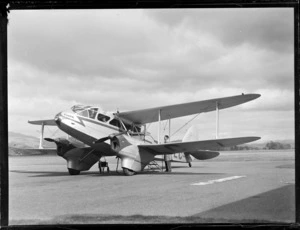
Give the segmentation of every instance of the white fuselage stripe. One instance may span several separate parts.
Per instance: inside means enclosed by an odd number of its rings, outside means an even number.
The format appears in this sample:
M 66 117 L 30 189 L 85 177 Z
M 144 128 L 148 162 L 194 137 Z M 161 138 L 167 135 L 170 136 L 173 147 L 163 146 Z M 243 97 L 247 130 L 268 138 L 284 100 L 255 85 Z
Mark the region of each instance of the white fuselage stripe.
M 224 178 L 214 180 L 210 180 L 206 182 L 201 182 L 190 184 L 193 185 L 207 185 L 216 183 L 228 181 L 241 178 L 245 177 L 247 176 L 234 176 L 230 177 Z

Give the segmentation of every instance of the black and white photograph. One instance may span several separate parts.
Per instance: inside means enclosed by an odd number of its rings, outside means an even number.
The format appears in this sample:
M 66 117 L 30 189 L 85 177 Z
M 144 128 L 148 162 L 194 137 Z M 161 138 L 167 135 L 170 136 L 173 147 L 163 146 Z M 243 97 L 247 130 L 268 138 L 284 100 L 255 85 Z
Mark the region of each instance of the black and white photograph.
M 287 7 L 254 8 L 109 9 L 71 10 L 13 10 L 8 15 L 7 36 L 8 82 L 9 198 L 9 225 L 106 224 L 139 224 L 268 223 L 295 223 L 295 104 L 294 9 Z

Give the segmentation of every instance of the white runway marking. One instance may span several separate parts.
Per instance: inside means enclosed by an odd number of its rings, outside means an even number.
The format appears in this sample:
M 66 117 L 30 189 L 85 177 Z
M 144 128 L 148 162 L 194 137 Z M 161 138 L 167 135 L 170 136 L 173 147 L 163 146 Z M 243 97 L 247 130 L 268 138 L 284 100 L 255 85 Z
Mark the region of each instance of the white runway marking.
M 226 181 L 242 178 L 247 176 L 233 176 L 231 177 L 223 178 L 214 180 L 210 180 L 206 182 L 202 182 L 190 184 L 193 185 L 205 185 L 212 184 L 220 182 L 224 182 Z

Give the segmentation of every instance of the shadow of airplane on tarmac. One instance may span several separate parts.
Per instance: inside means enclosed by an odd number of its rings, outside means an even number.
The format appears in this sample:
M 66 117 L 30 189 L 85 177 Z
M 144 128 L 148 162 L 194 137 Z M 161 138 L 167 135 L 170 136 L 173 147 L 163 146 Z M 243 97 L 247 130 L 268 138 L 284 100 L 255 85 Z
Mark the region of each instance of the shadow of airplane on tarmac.
M 17 170 L 10 170 L 10 172 L 15 173 L 20 173 L 33 174 L 29 176 L 32 177 L 57 177 L 62 176 L 75 177 L 70 175 L 69 174 L 66 170 L 66 172 L 42 171 L 37 171 Z M 163 175 L 193 175 L 197 176 L 202 175 L 223 175 L 227 173 L 205 173 L 185 172 L 172 172 L 152 171 L 144 171 L 140 172 L 133 176 L 144 175 L 158 175 L 156 176 Z M 113 176 L 124 176 L 123 172 L 121 170 L 119 171 L 110 171 L 109 173 L 105 172 L 100 174 L 99 172 L 95 171 L 86 171 L 80 173 L 82 174 L 78 175 L 75 175 L 78 177 L 87 175 L 96 176 L 106 177 Z

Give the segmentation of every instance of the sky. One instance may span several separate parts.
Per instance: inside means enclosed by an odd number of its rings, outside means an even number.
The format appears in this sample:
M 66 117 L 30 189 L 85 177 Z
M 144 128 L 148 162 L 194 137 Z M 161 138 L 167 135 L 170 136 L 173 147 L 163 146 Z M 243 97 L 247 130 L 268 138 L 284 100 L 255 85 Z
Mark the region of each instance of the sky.
M 220 111 L 219 137 L 224 138 L 244 136 L 261 136 L 260 142 L 275 140 L 294 139 L 294 17 L 292 8 L 261 8 L 233 9 L 227 8 L 206 9 L 186 9 L 78 10 L 61 10 L 13 11 L 9 12 L 8 37 L 8 99 L 9 131 L 35 136 L 39 137 L 40 127 L 28 124 L 27 120 L 52 119 L 58 112 L 66 110 L 76 104 L 101 106 L 106 111 L 128 111 L 236 95 L 244 93 L 259 93 L 261 97 L 248 103 Z M 194 116 L 185 117 L 171 120 L 171 138 L 180 139 L 191 125 L 197 128 L 199 140 L 215 138 L 216 130 L 216 113 L 202 113 L 189 123 Z M 157 135 L 157 124 L 149 124 L 149 130 L 155 139 Z M 59 135 L 56 129 L 46 127 L 46 135 Z M 167 123 L 162 123 L 161 133 L 168 133 Z

